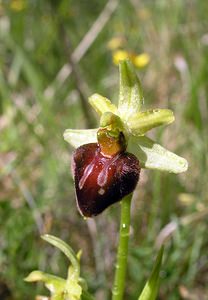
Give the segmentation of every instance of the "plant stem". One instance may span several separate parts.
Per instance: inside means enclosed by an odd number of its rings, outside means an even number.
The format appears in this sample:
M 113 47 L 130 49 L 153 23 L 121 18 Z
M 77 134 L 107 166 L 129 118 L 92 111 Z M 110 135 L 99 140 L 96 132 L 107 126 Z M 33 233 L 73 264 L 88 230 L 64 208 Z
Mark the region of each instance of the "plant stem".
M 131 194 L 127 196 L 121 201 L 121 215 L 120 226 L 119 241 L 117 253 L 117 258 L 115 275 L 113 288 L 112 291 L 112 300 L 122 300 L 124 292 L 126 276 L 127 265 L 128 247 L 130 231 L 130 214 L 131 202 L 132 194 Z

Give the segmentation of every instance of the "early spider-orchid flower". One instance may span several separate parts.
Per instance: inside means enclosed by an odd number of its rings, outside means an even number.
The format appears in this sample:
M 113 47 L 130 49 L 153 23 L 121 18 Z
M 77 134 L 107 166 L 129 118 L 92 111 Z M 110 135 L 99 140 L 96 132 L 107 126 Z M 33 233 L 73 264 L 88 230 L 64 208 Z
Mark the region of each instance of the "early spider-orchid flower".
M 89 98 L 89 102 L 100 117 L 100 127 L 95 129 L 80 130 L 68 129 L 64 132 L 64 139 L 76 148 L 73 157 L 72 168 L 74 177 L 78 209 L 83 216 L 90 217 L 97 215 L 110 205 L 121 200 L 125 196 L 132 192 L 135 188 L 139 179 L 140 168 L 155 169 L 175 173 L 180 173 L 187 170 L 188 164 L 186 160 L 167 150 L 144 135 L 149 130 L 158 126 L 170 124 L 174 121 L 174 116 L 172 111 L 168 109 L 158 109 L 141 111 L 144 102 L 142 88 L 139 80 L 130 61 L 126 60 L 120 63 L 120 89 L 118 107 L 113 104 L 106 98 L 96 93 Z
M 88 294 L 87 287 L 86 283 L 84 279 L 80 277 L 80 264 L 81 250 L 76 255 L 71 247 L 63 241 L 56 237 L 51 235 L 46 234 L 42 236 L 43 241 L 44 240 L 56 247 L 63 252 L 70 262 L 71 263 L 68 268 L 67 277 L 66 279 L 47 273 L 37 270 L 30 273 L 25 279 L 25 281 L 30 282 L 38 282 L 40 281 L 44 283 L 46 287 L 50 292 L 51 294 L 50 298 L 43 296 L 37 297 L 38 299 L 63 300 L 63 299 L 68 300 L 80 300 L 81 296 L 85 296 L 88 300 Z

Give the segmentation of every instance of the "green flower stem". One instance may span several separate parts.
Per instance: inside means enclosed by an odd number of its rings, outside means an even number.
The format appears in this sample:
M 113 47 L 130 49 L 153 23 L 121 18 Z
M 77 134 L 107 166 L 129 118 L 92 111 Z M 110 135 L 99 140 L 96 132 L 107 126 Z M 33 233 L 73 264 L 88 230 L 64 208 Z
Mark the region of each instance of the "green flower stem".
M 115 274 L 114 283 L 112 291 L 112 300 L 122 300 L 124 292 L 126 276 L 127 265 L 128 247 L 130 231 L 130 214 L 131 202 L 132 194 L 131 194 L 127 196 L 121 201 L 121 215 L 120 226 L 119 241 L 117 255 L 116 269 Z

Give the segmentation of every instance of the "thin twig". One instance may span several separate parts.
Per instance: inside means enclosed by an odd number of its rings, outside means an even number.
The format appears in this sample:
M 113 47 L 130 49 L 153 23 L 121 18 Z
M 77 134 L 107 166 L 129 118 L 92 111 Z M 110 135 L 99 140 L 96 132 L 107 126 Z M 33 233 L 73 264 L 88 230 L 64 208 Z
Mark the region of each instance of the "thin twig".
M 40 213 L 37 209 L 37 207 L 34 199 L 31 193 L 15 170 L 13 170 L 11 174 L 13 179 L 18 186 L 24 197 L 29 207 L 30 207 L 35 221 L 39 234 L 42 234 L 43 232 L 43 221 Z
M 73 51 L 72 56 L 74 63 L 78 63 L 85 54 L 96 39 L 99 34 L 103 29 L 109 20 L 111 16 L 116 9 L 119 3 L 119 0 L 109 0 L 103 10 L 98 17 L 89 30 L 83 38 L 75 50 Z M 51 98 L 55 95 L 55 90 L 54 85 L 59 88 L 66 80 L 70 75 L 72 71 L 71 65 L 67 63 L 61 69 L 52 83 L 46 88 L 44 92 L 44 96 L 47 98 Z
M 87 220 L 87 224 L 89 233 L 91 237 L 93 249 L 94 251 L 94 255 L 96 270 L 96 277 L 98 278 L 103 271 L 102 263 L 100 263 L 100 257 L 101 253 L 100 253 L 98 237 L 97 225 L 94 219 L 90 218 L 88 219 Z
M 82 109 L 85 116 L 86 128 L 90 128 L 94 126 L 94 120 L 93 116 L 90 112 L 90 110 L 88 104 L 86 93 L 85 91 L 87 86 L 80 73 L 77 65 L 73 58 L 71 49 L 72 49 L 71 43 L 68 36 L 65 31 L 64 24 L 62 24 L 59 20 L 58 27 L 59 25 L 60 37 L 61 37 L 63 41 L 64 51 L 68 61 L 71 67 L 73 77 L 74 77 L 76 88 L 79 94 L 79 97 L 81 104 Z
M 180 225 L 183 226 L 184 226 L 197 222 L 206 217 L 207 217 L 208 213 L 208 208 L 203 209 L 205 210 L 199 212 L 195 212 L 189 215 L 182 217 L 179 219 L 175 221 L 172 221 L 165 225 L 161 230 L 157 237 L 156 242 L 156 247 L 159 248 L 160 248 L 163 243 L 168 239 L 173 236 L 174 232 L 177 230 Z

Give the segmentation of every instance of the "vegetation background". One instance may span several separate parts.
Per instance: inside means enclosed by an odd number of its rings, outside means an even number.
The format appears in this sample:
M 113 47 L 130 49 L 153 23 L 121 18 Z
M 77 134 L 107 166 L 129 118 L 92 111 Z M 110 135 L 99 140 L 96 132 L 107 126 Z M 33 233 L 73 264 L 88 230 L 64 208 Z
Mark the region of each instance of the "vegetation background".
M 77 251 L 82 248 L 82 274 L 87 279 L 90 291 L 96 295 L 96 299 L 110 299 L 110 290 L 113 278 L 119 214 L 119 204 L 113 206 L 93 221 L 87 222 L 77 213 L 70 164 L 72 150 L 63 139 L 63 131 L 67 128 L 84 128 L 96 126 L 97 120 L 87 102 L 87 97 L 96 91 L 116 102 L 118 97 L 118 69 L 113 62 L 121 54 L 139 55 L 145 53 L 147 62 L 136 65 L 144 90 L 146 107 L 170 108 L 175 112 L 176 122 L 165 129 L 157 129 L 152 132 L 152 137 L 169 149 L 189 160 L 189 169 L 187 173 L 178 175 L 142 170 L 141 178 L 132 203 L 132 231 L 126 292 L 126 299 L 135 299 L 141 290 L 151 270 L 157 249 L 155 245 L 168 234 L 159 299 L 175 300 L 179 299 L 200 300 L 208 299 L 208 237 L 207 233 L 208 219 L 208 85 L 208 2 L 193 0 L 158 1 L 116 0 L 59 0 L 12 0 L 0 2 L 0 228 L 0 300 L 35 299 L 35 295 L 47 293 L 43 287 L 26 283 L 22 280 L 30 271 L 37 269 L 65 276 L 67 269 L 66 261 L 62 254 L 41 240 L 40 233 L 49 233 L 64 239 Z

